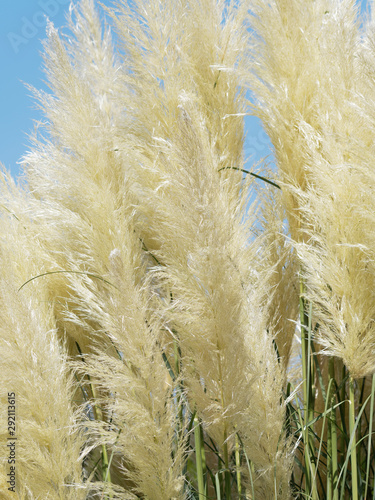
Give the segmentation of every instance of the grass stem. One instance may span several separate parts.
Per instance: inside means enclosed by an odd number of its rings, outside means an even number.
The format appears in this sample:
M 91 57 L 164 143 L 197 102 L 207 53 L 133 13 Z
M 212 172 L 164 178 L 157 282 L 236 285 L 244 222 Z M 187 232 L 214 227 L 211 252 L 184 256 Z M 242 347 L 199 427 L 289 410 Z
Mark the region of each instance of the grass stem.
M 351 376 L 349 379 L 349 399 L 350 403 L 349 408 L 349 426 L 350 434 L 352 441 L 350 453 L 351 455 L 351 463 L 352 483 L 351 487 L 352 493 L 352 500 L 358 500 L 358 485 L 357 462 L 356 438 L 355 419 L 355 408 L 354 385 L 354 381 Z
M 195 444 L 196 466 L 196 470 L 198 486 L 198 496 L 199 500 L 206 500 L 205 472 L 204 469 L 205 460 L 204 443 L 202 437 L 201 427 L 199 420 L 197 416 L 195 416 L 194 421 L 194 432 Z
M 330 484 L 332 493 L 332 500 L 338 500 L 338 489 L 336 488 L 336 484 L 338 475 L 337 436 L 337 431 L 336 410 L 334 409 L 335 397 L 334 398 L 335 390 L 335 374 L 334 359 L 332 356 L 329 360 L 329 377 L 332 382 L 330 386 L 330 390 L 326 397 L 330 399 L 331 411 L 329 429 L 329 440 L 327 452 L 327 460 L 329 456 L 329 466 L 327 465 L 327 478 Z
M 241 499 L 242 497 L 242 491 L 241 476 L 241 472 L 240 468 L 241 464 L 240 449 L 240 444 L 239 439 L 237 434 L 236 433 L 235 442 L 235 450 L 236 470 L 237 486 L 238 498 Z
M 367 453 L 366 476 L 366 481 L 364 497 L 366 500 L 367 494 L 369 481 L 370 459 L 371 461 L 372 436 L 373 422 L 374 408 L 375 386 L 375 374 L 373 374 L 372 379 L 371 393 L 370 406 L 370 414 L 369 412 L 370 417 L 368 433 L 368 444 Z M 374 496 L 375 494 L 375 488 L 374 490 Z
M 307 305 L 305 299 L 305 285 L 302 277 L 300 280 L 300 312 L 301 334 L 302 358 L 303 385 L 304 411 L 304 432 L 303 430 L 304 444 L 305 475 L 306 489 L 312 496 L 312 500 L 317 500 L 318 496 L 315 479 L 315 469 L 314 458 L 312 458 L 314 445 L 310 430 L 310 423 L 313 419 L 314 415 L 314 404 L 312 386 L 311 359 L 311 306 L 309 315 L 307 312 Z

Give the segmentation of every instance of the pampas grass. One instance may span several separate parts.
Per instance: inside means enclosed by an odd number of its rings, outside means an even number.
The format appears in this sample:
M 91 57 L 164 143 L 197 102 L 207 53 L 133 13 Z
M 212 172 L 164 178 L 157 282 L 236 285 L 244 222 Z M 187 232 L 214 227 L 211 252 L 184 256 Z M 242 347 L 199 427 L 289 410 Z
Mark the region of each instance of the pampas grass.
M 0 487 L 3 498 L 40 499 L 58 498 L 174 500 L 328 498 L 370 498 L 375 494 L 373 457 L 374 367 L 374 207 L 372 162 L 373 154 L 373 21 L 370 17 L 360 28 L 356 4 L 348 0 L 223 2 L 216 0 L 118 1 L 102 10 L 115 29 L 116 46 L 109 25 L 102 21 L 93 0 L 82 0 L 70 8 L 67 36 L 49 23 L 43 56 L 51 93 L 32 90 L 47 119 L 31 137 L 32 149 L 23 159 L 25 184 L 17 186 L 4 172 L 1 194 L 1 324 L 0 333 L 2 402 Z M 249 168 L 244 157 L 244 115 L 259 115 L 272 142 L 276 167 Z M 8 490 L 7 393 L 16 393 L 16 493 Z
M 0 488 L 2 499 L 15 498 L 15 492 L 9 489 L 9 464 L 15 464 L 16 470 L 17 498 L 26 499 L 86 498 L 84 486 L 81 481 L 82 467 L 81 453 L 85 439 L 77 425 L 78 418 L 75 403 L 77 387 L 67 363 L 66 345 L 63 338 L 58 337 L 52 304 L 47 300 L 47 290 L 34 283 L 20 292 L 19 288 L 28 277 L 37 273 L 47 257 L 38 243 L 31 245 L 29 240 L 34 237 L 36 228 L 31 228 L 30 216 L 27 212 L 29 198 L 16 188 L 11 179 L 2 173 L 2 195 L 1 232 L 2 236 L 1 253 L 1 266 L 2 270 L 0 287 L 1 313 L 0 343 L 1 347 L 1 405 L 2 409 L 1 434 L 1 463 Z M 15 435 L 10 439 L 7 428 L 8 395 L 13 393 L 15 405 Z M 10 454 L 9 444 L 14 442 L 14 455 Z

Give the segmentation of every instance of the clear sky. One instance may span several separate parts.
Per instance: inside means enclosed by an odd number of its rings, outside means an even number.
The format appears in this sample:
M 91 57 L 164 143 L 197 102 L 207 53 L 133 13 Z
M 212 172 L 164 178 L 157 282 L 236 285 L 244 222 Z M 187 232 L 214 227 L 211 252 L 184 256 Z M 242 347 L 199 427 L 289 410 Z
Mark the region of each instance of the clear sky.
M 37 108 L 30 91 L 25 86 L 25 82 L 39 89 L 46 89 L 44 82 L 45 76 L 42 70 L 43 64 L 41 53 L 43 49 L 41 41 L 46 38 L 46 19 L 49 18 L 58 28 L 66 24 L 66 15 L 69 9 L 70 0 L 0 0 L 0 62 L 2 70 L 2 76 L 0 80 L 0 162 L 16 177 L 19 172 L 19 161 L 28 149 L 30 143 L 27 135 L 34 129 L 33 120 L 42 120 L 42 114 Z M 101 3 L 110 4 L 110 0 L 106 0 Z
M 58 27 L 65 25 L 65 17 L 69 7 L 70 0 L 0 0 L 0 62 L 2 70 L 2 78 L 0 78 L 0 160 L 5 166 L 16 177 L 19 172 L 18 162 L 22 156 L 28 149 L 29 142 L 28 135 L 33 128 L 33 120 L 41 119 L 41 113 L 37 110 L 33 99 L 23 82 L 30 84 L 38 88 L 45 88 L 41 54 L 42 48 L 41 40 L 45 38 L 46 16 Z M 266 135 L 255 118 L 246 118 L 247 139 L 245 146 L 245 153 L 247 157 L 251 155 L 255 162 L 269 153 L 269 142 Z M 366 0 L 359 0 L 363 9 L 366 4 Z M 101 1 L 110 6 L 110 0 Z

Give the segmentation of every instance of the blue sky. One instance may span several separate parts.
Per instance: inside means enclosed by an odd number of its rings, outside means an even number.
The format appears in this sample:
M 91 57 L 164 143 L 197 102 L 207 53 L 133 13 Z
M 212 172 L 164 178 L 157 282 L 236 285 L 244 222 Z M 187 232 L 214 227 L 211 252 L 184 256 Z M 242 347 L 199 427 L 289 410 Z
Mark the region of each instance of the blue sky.
M 69 6 L 69 0 L 2 0 L 0 10 L 0 62 L 3 69 L 0 85 L 0 160 L 15 177 L 19 169 L 17 162 L 27 149 L 28 141 L 27 134 L 33 129 L 33 119 L 40 119 L 41 115 L 36 109 L 29 90 L 25 87 L 24 82 L 39 88 L 43 86 L 42 60 L 41 55 L 42 46 L 41 41 L 45 36 L 46 16 L 58 25 L 64 24 L 65 16 Z
M 41 54 L 42 48 L 41 40 L 45 38 L 46 15 L 58 27 L 65 25 L 65 17 L 69 7 L 70 0 L 0 0 L 0 63 L 4 74 L 0 80 L 0 160 L 15 178 L 19 172 L 19 160 L 28 149 L 29 144 L 28 135 L 33 130 L 33 121 L 43 118 L 37 109 L 34 101 L 23 82 L 30 84 L 38 88 L 45 88 Z M 245 150 L 246 156 L 253 155 L 254 162 L 269 154 L 269 142 L 266 135 L 255 118 L 250 117 L 246 121 L 247 137 Z M 366 4 L 366 0 L 360 0 L 363 8 Z M 101 1 L 108 5 L 112 2 L 108 0 Z
M 39 89 L 46 89 L 45 76 L 42 69 L 43 63 L 41 54 L 43 49 L 41 41 L 45 38 L 47 16 L 58 28 L 66 24 L 66 18 L 69 8 L 70 0 L 0 0 L 0 64 L 3 69 L 0 81 L 0 161 L 16 178 L 20 169 L 18 162 L 28 149 L 30 143 L 27 135 L 34 129 L 33 120 L 39 120 L 43 118 L 41 113 L 37 108 L 30 91 L 25 86 L 25 82 Z M 101 3 L 110 4 L 110 0 L 106 0 Z

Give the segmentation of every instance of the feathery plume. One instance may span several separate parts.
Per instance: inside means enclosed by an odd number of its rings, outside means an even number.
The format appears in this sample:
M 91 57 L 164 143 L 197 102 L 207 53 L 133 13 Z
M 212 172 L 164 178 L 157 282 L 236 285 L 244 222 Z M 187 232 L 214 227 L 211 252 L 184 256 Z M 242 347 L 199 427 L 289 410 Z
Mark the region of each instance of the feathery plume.
M 82 463 L 80 455 L 84 440 L 77 426 L 78 417 L 73 402 L 78 387 L 69 371 L 64 343 L 57 336 L 53 312 L 46 289 L 41 281 L 32 283 L 20 290 L 20 286 L 31 276 L 37 274 L 38 266 L 46 257 L 36 236 L 37 230 L 27 212 L 27 198 L 14 184 L 10 177 L 2 173 L 1 197 L 3 204 L 0 217 L 1 233 L 1 248 L 0 255 L 1 269 L 0 290 L 1 314 L 0 339 L 1 361 L 0 386 L 1 409 L 8 408 L 10 394 L 15 407 L 14 418 L 13 440 L 8 437 L 4 424 L 8 421 L 2 413 L 1 423 L 1 454 L 0 489 L 2 498 L 13 498 L 14 494 L 21 499 L 84 499 L 86 495 L 82 477 Z M 11 465 L 15 470 L 14 485 L 9 474 Z
M 247 107 L 245 97 L 238 91 L 241 71 L 247 66 L 235 42 L 247 36 L 243 28 L 244 10 L 228 8 L 228 17 L 221 2 L 190 3 L 184 9 L 175 2 L 156 7 L 135 2 L 134 13 L 120 6 L 121 16 L 116 19 L 134 84 L 135 95 L 128 110 L 134 117 L 127 148 L 135 155 L 129 166 L 135 179 L 134 192 L 140 234 L 154 260 L 153 277 L 160 296 L 160 310 L 171 334 L 170 341 L 177 340 L 181 353 L 181 372 L 191 409 L 196 409 L 209 436 L 219 444 L 226 468 L 233 445 L 234 433 L 246 435 L 246 446 L 251 433 L 255 438 L 246 449 L 256 468 L 256 489 L 272 497 L 274 493 L 274 470 L 283 460 L 286 467 L 278 472 L 276 489 L 287 497 L 290 459 L 285 452 L 283 439 L 278 454 L 276 442 L 260 430 L 266 417 L 278 439 L 282 433 L 284 408 L 281 402 L 282 378 L 270 335 L 255 326 L 256 308 L 264 305 L 258 300 L 250 301 L 248 294 L 267 295 L 261 288 L 261 279 L 255 280 L 257 244 L 251 245 L 248 240 L 251 221 L 243 222 L 250 214 L 246 214 L 247 188 L 238 169 L 243 166 L 242 142 L 232 140 L 234 135 L 241 137 L 243 130 L 242 116 Z M 249 407 L 263 404 L 258 418 L 243 419 Z M 271 384 L 263 384 L 269 373 L 273 381 L 269 399 L 264 398 L 264 387 L 271 388 Z M 269 357 L 269 366 L 262 365 L 263 357 Z M 166 30 L 156 30 L 161 24 Z M 166 11 L 169 21 L 165 24 Z M 194 38 L 187 37 L 193 31 Z
M 84 1 L 71 24 L 75 38 L 69 43 L 64 43 L 52 25 L 46 47 L 46 67 L 55 96 L 39 95 L 50 122 L 49 130 L 50 140 L 44 143 L 36 141 L 34 150 L 25 160 L 28 178 L 35 194 L 45 201 L 38 214 L 46 223 L 54 221 L 54 231 L 44 233 L 44 244 L 51 254 L 52 266 L 62 272 L 51 277 L 60 280 L 59 288 L 62 292 L 61 306 L 56 312 L 62 327 L 79 350 L 79 357 L 71 365 L 88 384 L 87 393 L 92 396 L 85 405 L 89 420 L 81 424 L 87 431 L 88 444 L 83 454 L 91 464 L 97 447 L 102 447 L 102 475 L 93 488 L 119 498 L 140 494 L 150 499 L 183 498 L 183 431 L 175 438 L 175 419 L 179 412 L 173 400 L 176 382 L 170 379 L 159 338 L 161 326 L 149 311 L 148 287 L 145 278 L 146 258 L 142 249 L 142 243 L 132 223 L 132 202 L 125 162 L 119 157 L 116 139 L 121 133 L 118 102 L 127 94 L 119 82 L 121 69 L 114 59 L 108 33 L 101 37 L 100 22 L 93 9 L 93 1 Z M 80 122 L 71 123 L 77 108 L 81 109 Z
M 374 274 L 372 267 L 372 209 L 370 161 L 373 155 L 370 137 L 370 122 L 363 119 L 368 102 L 363 99 L 363 89 L 368 84 L 362 66 L 360 34 L 357 17 L 357 8 L 354 1 L 321 1 L 306 5 L 298 0 L 290 2 L 276 1 L 262 6 L 255 1 L 254 27 L 259 36 L 258 50 L 263 62 L 259 70 L 259 82 L 255 90 L 259 98 L 259 113 L 268 124 L 267 129 L 273 142 L 283 188 L 291 231 L 301 263 L 307 298 L 312 302 L 315 320 L 319 325 L 316 337 L 328 354 L 341 357 L 355 379 L 374 372 L 374 332 L 373 323 L 375 302 L 373 295 Z

